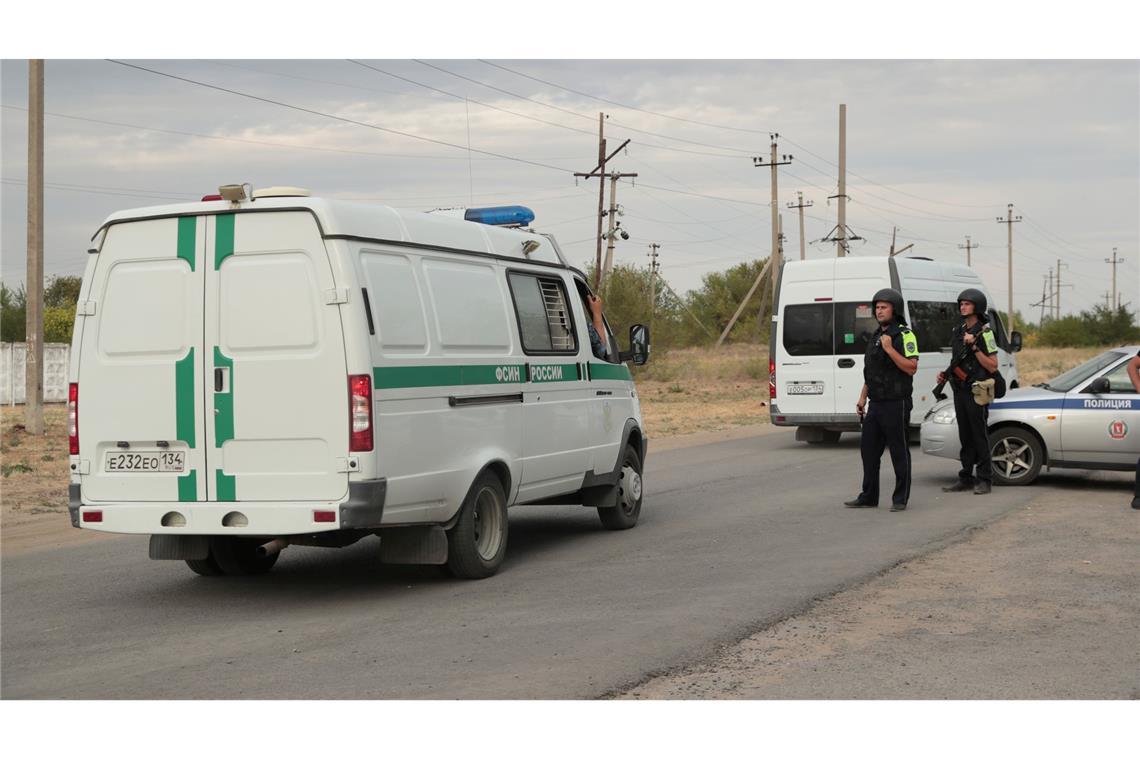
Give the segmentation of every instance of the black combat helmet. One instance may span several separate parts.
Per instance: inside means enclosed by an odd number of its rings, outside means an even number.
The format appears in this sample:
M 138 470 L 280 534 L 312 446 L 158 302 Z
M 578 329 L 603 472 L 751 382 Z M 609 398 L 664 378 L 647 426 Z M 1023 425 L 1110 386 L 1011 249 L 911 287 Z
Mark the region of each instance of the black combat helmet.
M 987 300 L 985 294 L 978 289 L 968 288 L 960 293 L 957 298 L 957 302 L 966 301 L 972 302 L 975 306 L 975 313 L 982 321 L 987 321 Z
M 883 288 L 876 292 L 872 300 L 872 305 L 882 301 L 892 304 L 895 321 L 901 324 L 905 324 L 903 299 L 900 292 L 892 288 Z

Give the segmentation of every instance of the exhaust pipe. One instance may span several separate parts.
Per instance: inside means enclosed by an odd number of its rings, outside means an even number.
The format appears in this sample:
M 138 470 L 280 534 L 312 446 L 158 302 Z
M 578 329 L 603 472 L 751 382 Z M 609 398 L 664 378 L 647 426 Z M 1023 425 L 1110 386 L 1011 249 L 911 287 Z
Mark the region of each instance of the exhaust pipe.
M 288 539 L 278 538 L 258 547 L 256 551 L 258 557 L 267 557 L 277 554 L 292 543 Z

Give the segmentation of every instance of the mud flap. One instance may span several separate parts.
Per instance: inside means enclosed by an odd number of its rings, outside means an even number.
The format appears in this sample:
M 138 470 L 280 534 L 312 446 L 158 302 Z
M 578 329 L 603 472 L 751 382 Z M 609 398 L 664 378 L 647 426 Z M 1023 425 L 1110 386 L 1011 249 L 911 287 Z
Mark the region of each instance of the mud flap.
M 445 530 L 440 526 L 412 526 L 400 528 L 390 528 L 380 531 L 381 544 L 380 551 L 381 561 L 386 564 L 432 565 L 441 565 L 447 562 L 448 554 L 448 545 Z
M 150 535 L 149 558 L 153 560 L 199 560 L 206 559 L 209 554 L 209 537 L 202 535 L 181 536 L 177 535 L 162 534 L 162 535 Z

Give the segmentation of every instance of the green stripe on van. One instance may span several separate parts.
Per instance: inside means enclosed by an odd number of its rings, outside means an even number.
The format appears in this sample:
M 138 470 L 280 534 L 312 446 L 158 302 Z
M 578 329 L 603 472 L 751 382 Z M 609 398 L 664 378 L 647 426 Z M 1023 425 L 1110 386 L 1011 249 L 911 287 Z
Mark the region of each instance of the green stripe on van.
M 579 364 L 532 364 L 530 366 L 531 382 L 540 383 L 574 381 L 578 380 Z
M 196 233 L 197 217 L 179 217 L 178 222 L 177 249 L 177 257 L 188 261 L 191 271 L 195 271 L 196 257 Z
M 219 469 L 215 471 L 216 473 L 216 484 L 215 501 L 236 501 L 236 480 L 234 476 L 224 474 L 223 470 Z
M 235 376 L 232 359 L 224 356 L 216 345 L 214 349 L 214 368 L 225 367 L 230 368 L 230 384 L 229 391 L 224 393 L 214 392 L 215 423 L 215 448 L 221 448 L 224 442 L 234 438 L 234 418 L 233 395 Z
M 632 381 L 632 375 L 627 365 L 621 364 L 598 363 L 590 362 L 589 367 L 591 379 L 614 380 L 619 380 Z
M 194 359 L 194 348 L 191 347 L 186 357 L 177 361 L 175 365 L 176 415 L 176 439 L 185 442 L 191 450 L 196 447 L 196 437 L 194 383 L 195 374 Z
M 197 493 L 197 470 L 191 469 L 188 475 L 178 477 L 178 498 L 180 502 L 195 502 L 198 500 Z
M 455 365 L 374 367 L 374 388 L 381 389 L 466 385 L 505 384 L 521 383 L 525 381 L 525 366 L 517 364 L 495 364 L 493 365 Z
M 225 214 L 216 216 L 215 237 L 215 259 L 214 264 L 215 270 L 219 269 L 223 260 L 234 253 L 234 242 L 235 214 Z

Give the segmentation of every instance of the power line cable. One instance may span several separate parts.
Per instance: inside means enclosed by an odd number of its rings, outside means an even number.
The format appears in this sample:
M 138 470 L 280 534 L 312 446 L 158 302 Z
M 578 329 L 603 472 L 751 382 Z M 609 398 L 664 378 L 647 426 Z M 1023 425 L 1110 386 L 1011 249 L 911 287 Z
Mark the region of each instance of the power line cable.
M 109 62 L 168 78 L 218 91 L 293 110 L 408 138 L 461 150 L 474 152 L 541 168 L 574 174 L 572 170 L 540 162 L 485 150 L 472 148 L 442 140 L 409 133 L 375 124 L 360 121 L 272 99 L 179 76 L 114 59 L 105 59 Z

